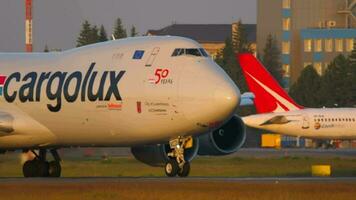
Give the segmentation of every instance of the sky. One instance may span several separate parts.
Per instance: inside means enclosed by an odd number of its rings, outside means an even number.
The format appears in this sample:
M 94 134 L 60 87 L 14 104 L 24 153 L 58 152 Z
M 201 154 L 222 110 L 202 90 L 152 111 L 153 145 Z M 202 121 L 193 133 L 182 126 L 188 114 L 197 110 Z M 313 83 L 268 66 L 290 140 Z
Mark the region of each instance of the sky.
M 46 44 L 52 49 L 68 49 L 76 47 L 76 40 L 80 30 L 83 21 L 88 19 L 91 24 L 95 24 L 99 26 L 103 24 L 110 36 L 116 18 L 120 16 L 125 27 L 129 30 L 132 25 L 136 26 L 137 30 L 142 34 L 146 33 L 148 29 L 159 29 L 174 23 L 187 23 L 192 24 L 196 23 L 209 24 L 229 24 L 240 19 L 245 23 L 256 23 L 256 0 L 34 0 L 33 40 L 34 44 L 34 51 L 43 51 Z M 24 31 L 25 8 L 24 4 L 25 0 L 0 0 L 0 52 L 13 52 L 24 51 L 25 36 Z

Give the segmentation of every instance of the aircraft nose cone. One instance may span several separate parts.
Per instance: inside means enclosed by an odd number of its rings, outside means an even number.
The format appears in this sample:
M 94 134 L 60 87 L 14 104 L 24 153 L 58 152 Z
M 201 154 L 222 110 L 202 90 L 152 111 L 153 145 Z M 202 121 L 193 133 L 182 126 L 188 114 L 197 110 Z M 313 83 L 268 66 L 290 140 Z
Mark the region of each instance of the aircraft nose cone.
M 230 115 L 235 112 L 240 102 L 240 91 L 236 86 L 234 83 L 224 83 L 226 84 L 221 84 L 217 86 L 214 93 L 214 97 L 217 108 L 219 109 L 222 115 Z

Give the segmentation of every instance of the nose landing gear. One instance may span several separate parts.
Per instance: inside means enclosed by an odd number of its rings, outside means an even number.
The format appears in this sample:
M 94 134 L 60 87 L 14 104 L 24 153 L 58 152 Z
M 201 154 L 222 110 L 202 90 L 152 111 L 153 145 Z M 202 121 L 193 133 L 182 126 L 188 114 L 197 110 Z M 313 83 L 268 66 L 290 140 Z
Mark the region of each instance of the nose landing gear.
M 60 177 L 61 173 L 61 167 L 60 162 L 61 160 L 58 154 L 57 150 L 54 149 L 50 150 L 51 154 L 54 159 L 54 161 L 48 162 L 46 158 L 47 150 L 45 149 L 40 149 L 38 155 L 35 151 L 31 151 L 35 156 L 36 157 L 32 160 L 26 161 L 23 166 L 23 173 L 24 177 Z
M 185 149 L 191 148 L 193 145 L 192 146 L 193 139 L 190 137 L 179 137 L 175 139 L 174 139 L 169 142 L 170 147 L 172 150 L 169 154 L 168 152 L 168 157 L 170 158 L 167 162 L 165 166 L 165 172 L 168 177 L 174 177 L 178 175 L 180 177 L 186 177 L 189 175 L 190 171 L 190 165 L 189 161 L 186 161 L 184 157 L 184 153 Z

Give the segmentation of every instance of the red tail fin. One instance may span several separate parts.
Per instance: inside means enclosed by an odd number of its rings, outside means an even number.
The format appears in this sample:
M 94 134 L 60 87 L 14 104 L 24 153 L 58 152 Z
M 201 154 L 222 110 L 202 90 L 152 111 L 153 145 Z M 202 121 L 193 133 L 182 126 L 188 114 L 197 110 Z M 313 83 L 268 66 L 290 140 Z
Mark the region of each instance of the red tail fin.
M 255 96 L 254 102 L 258 113 L 282 112 L 302 109 L 303 107 L 297 104 L 286 92 L 271 75 L 255 57 L 251 54 L 240 54 L 236 56 L 240 63 L 241 67 L 249 88 L 251 92 L 253 92 Z

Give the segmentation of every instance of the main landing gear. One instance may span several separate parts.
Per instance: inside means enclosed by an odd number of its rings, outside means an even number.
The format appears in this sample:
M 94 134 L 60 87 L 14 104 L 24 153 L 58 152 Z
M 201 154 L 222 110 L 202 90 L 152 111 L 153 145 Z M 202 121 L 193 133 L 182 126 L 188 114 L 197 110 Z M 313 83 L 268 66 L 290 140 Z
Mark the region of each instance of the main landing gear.
M 192 143 L 193 141 L 191 137 L 177 137 L 179 138 L 170 141 L 169 144 L 172 151 L 168 153 L 168 157 L 170 158 L 167 162 L 165 166 L 165 172 L 168 177 L 174 177 L 178 175 L 180 177 L 186 177 L 189 175 L 190 169 L 190 165 L 189 161 L 186 161 L 184 157 L 184 153 L 185 149 L 190 148 L 192 147 Z
M 33 160 L 26 161 L 23 166 L 23 173 L 24 177 L 60 177 L 61 175 L 61 167 L 60 162 L 61 160 L 58 153 L 56 149 L 54 149 L 50 150 L 51 154 L 54 159 L 54 161 L 48 162 L 46 158 L 47 150 L 45 149 L 40 149 L 38 154 L 34 151 L 31 152 L 36 156 Z

